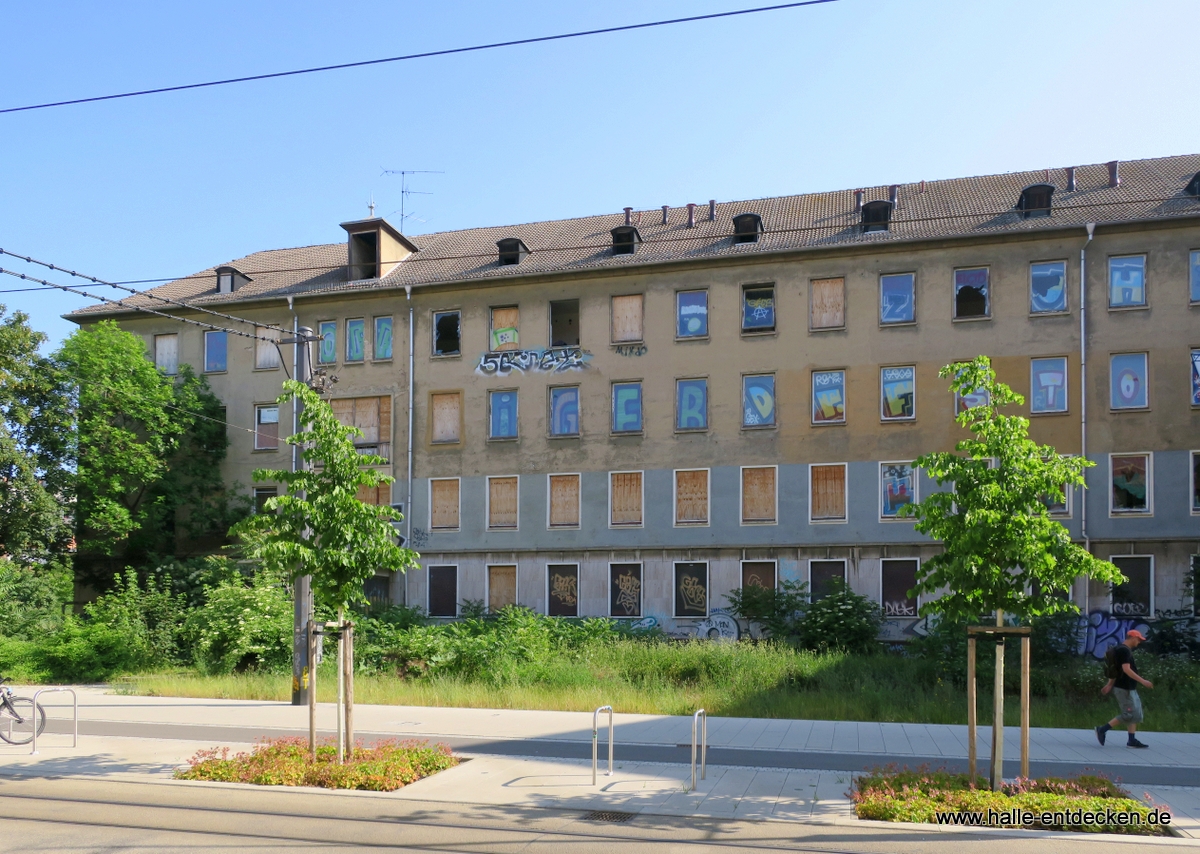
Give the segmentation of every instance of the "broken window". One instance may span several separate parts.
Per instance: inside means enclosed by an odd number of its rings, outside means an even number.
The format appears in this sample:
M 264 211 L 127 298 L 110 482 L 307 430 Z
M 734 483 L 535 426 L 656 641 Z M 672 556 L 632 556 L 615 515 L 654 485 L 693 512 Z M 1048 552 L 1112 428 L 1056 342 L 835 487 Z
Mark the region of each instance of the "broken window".
M 610 616 L 616 618 L 640 618 L 642 613 L 642 563 L 612 563 L 610 567 Z
M 838 585 L 846 583 L 846 560 L 809 560 L 809 597 L 811 602 L 817 602 L 834 592 Z
M 272 404 L 255 406 L 255 450 L 273 450 L 279 448 L 279 405 Z
M 1109 308 L 1138 307 L 1146 305 L 1146 255 L 1136 255 L 1135 256 L 1113 257 L 1109 259 Z
M 431 411 L 431 442 L 437 444 L 451 444 L 460 442 L 461 426 L 461 394 L 457 392 L 432 394 L 430 399 Z
M 913 323 L 915 319 L 915 273 L 880 275 L 880 325 Z
M 547 564 L 547 590 L 548 594 L 547 609 L 547 616 L 571 618 L 579 616 L 579 568 L 577 564 Z
M 702 338 L 708 336 L 708 290 L 703 290 L 677 292 L 677 321 L 676 338 Z
M 611 342 L 615 344 L 641 342 L 643 338 L 643 294 L 634 295 L 614 296 L 611 301 Z
M 684 525 L 709 524 L 709 472 L 706 468 L 697 470 L 676 470 L 675 475 L 675 525 Z
M 643 522 L 643 474 L 640 470 L 626 472 L 610 472 L 610 525 L 614 527 L 625 526 L 641 526 Z
M 708 562 L 675 562 L 674 567 L 675 572 L 674 585 L 674 616 L 678 618 L 703 618 L 708 616 Z
M 1153 617 L 1153 589 L 1154 575 L 1153 556 L 1122 555 L 1110 556 L 1109 560 L 1118 568 L 1127 579 L 1125 583 L 1112 585 L 1112 615 L 1119 617 Z
M 810 522 L 845 521 L 847 517 L 846 508 L 846 463 L 836 464 L 811 464 L 810 469 Z
M 490 309 L 490 349 L 494 351 L 519 350 L 519 309 L 515 307 L 503 307 Z
M 919 565 L 918 559 L 882 559 L 881 564 L 883 609 L 885 618 L 916 618 L 918 614 L 918 599 L 909 593 L 916 587 L 916 575 Z
M 549 475 L 549 510 L 548 523 L 550 528 L 577 528 L 580 524 L 580 475 L 576 474 Z
M 225 372 L 227 368 L 228 342 L 228 332 L 218 330 L 216 331 L 206 331 L 204 335 L 205 357 L 205 372 Z
M 280 352 L 276 342 L 279 337 L 277 330 L 256 326 L 255 331 L 256 338 L 255 343 L 255 370 L 261 370 L 278 369 L 280 365 Z
M 488 395 L 490 415 L 489 420 L 489 439 L 515 439 L 518 435 L 518 397 L 517 390 L 505 390 L 489 391 Z
M 954 319 L 986 317 L 990 316 L 989 269 L 985 268 L 960 269 L 954 271 Z
M 156 366 L 164 375 L 175 376 L 178 372 L 178 345 L 179 337 L 177 333 L 154 335 L 154 357 Z
M 1068 311 L 1068 302 L 1066 280 L 1066 263 L 1059 261 L 1030 264 L 1030 312 L 1035 314 L 1044 313 L 1059 313 Z
M 551 347 L 576 347 L 580 345 L 579 319 L 579 300 L 550 301 L 550 337 Z
M 319 364 L 334 364 L 337 360 L 336 335 L 337 321 L 323 321 L 318 323 L 318 335 L 320 339 L 319 344 L 317 360 Z
M 775 302 L 774 285 L 743 286 L 742 301 L 742 332 L 752 333 L 771 332 L 775 331 Z
M 488 487 L 487 516 L 489 530 L 516 530 L 518 526 L 518 497 L 519 491 L 518 476 L 491 477 L 487 479 Z
M 432 617 L 453 617 L 457 615 L 457 566 L 451 565 L 433 565 L 428 567 L 428 597 L 427 606 L 428 614 Z
M 844 298 L 845 290 L 843 277 L 812 280 L 810 284 L 810 329 L 815 330 L 845 328 Z
M 754 524 L 773 523 L 777 521 L 777 469 L 774 465 L 760 467 L 742 467 L 741 472 L 741 524 Z
M 516 606 L 517 602 L 517 565 L 506 565 L 492 565 L 487 567 L 487 605 L 489 613 L 496 613 L 506 607 Z
M 1110 454 L 1110 473 L 1111 479 L 1110 510 L 1113 515 L 1138 514 L 1149 514 L 1152 510 L 1152 474 L 1149 454 Z
M 460 312 L 456 311 L 434 312 L 433 356 L 448 356 L 460 354 Z
M 430 530 L 457 530 L 460 525 L 460 480 L 456 478 L 430 479 Z

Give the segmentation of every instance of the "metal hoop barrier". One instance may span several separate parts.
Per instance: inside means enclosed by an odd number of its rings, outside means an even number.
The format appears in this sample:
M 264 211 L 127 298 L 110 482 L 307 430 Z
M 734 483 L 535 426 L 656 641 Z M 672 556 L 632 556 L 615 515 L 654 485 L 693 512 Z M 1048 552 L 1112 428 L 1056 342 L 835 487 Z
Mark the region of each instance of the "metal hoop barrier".
M 697 725 L 702 717 L 701 727 L 700 754 L 701 780 L 706 779 L 707 728 L 707 715 L 705 709 L 699 709 L 694 713 L 692 727 L 691 758 L 691 788 L 693 792 L 696 788 L 697 731 Z
M 63 692 L 69 692 L 73 699 L 73 740 L 72 747 L 78 747 L 78 702 L 77 695 L 74 689 L 67 687 L 51 687 L 37 690 L 33 697 L 34 719 L 31 755 L 37 755 L 37 739 L 38 729 L 36 715 L 38 707 L 38 698 L 42 693 Z
M 592 767 L 593 777 L 592 781 L 593 787 L 597 782 L 598 752 L 598 717 L 601 712 L 607 711 L 609 724 L 608 747 L 608 770 L 606 776 L 613 776 L 614 725 L 613 718 L 613 710 L 610 704 L 596 709 L 593 716 L 592 745 L 592 755 L 593 763 Z

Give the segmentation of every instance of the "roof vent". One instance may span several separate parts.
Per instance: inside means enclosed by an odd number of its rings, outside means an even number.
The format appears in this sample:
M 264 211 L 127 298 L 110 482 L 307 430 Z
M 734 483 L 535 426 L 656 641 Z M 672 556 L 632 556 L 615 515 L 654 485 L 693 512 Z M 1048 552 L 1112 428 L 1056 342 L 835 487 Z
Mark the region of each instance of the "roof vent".
M 632 225 L 632 207 L 624 207 L 625 225 Z
M 1192 178 L 1186 187 L 1186 192 L 1191 195 L 1200 197 L 1200 172 L 1197 172 Z
M 252 280 L 233 267 L 228 265 L 216 267 L 217 285 L 216 293 L 221 294 L 230 294 Z
M 662 211 L 662 218 L 661 223 L 664 225 L 668 224 L 668 217 L 669 205 L 663 205 L 661 209 Z
M 1052 185 L 1043 183 L 1031 185 L 1023 190 L 1016 207 L 1026 219 L 1034 217 L 1045 217 L 1051 215 L 1052 201 L 1052 195 L 1055 189 Z
M 715 221 L 716 207 L 716 203 L 714 199 L 710 199 L 709 204 L 709 221 Z
M 899 185 L 890 185 L 889 190 L 889 202 L 894 206 L 896 206 L 898 201 L 898 193 Z
M 1115 160 L 1108 163 L 1107 164 L 1109 175 L 1109 187 L 1116 187 L 1120 185 L 1119 164 L 1119 160 Z
M 637 246 L 642 240 L 637 228 L 631 225 L 614 227 L 611 231 L 613 244 L 612 251 L 614 255 L 634 254 Z
M 854 191 L 854 210 L 856 213 L 862 211 L 863 203 L 864 191 L 860 189 Z
M 1076 167 L 1066 167 L 1065 171 L 1067 180 L 1066 187 L 1066 192 L 1074 192 L 1077 190 L 1076 177 Z
M 861 225 L 863 233 L 889 230 L 890 220 L 894 205 L 891 201 L 880 200 L 866 203 L 861 206 Z
M 696 203 L 688 203 L 686 206 L 688 211 L 687 224 L 687 228 L 695 228 L 695 213 Z
M 517 265 L 530 251 L 526 245 L 518 238 L 505 238 L 495 242 L 498 249 L 498 264 L 503 265 Z
M 764 233 L 764 229 L 761 216 L 754 213 L 744 213 L 732 217 L 734 228 L 734 244 L 758 242 L 760 235 Z

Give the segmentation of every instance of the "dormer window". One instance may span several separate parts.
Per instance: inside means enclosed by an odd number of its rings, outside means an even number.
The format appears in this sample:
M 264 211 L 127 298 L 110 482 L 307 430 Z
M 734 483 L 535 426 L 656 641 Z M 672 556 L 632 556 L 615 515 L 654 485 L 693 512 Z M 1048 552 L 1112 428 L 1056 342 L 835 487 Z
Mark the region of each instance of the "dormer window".
M 498 262 L 501 266 L 508 265 L 517 265 L 530 251 L 519 238 L 506 238 L 496 242 L 498 250 Z
M 372 231 L 353 234 L 350 237 L 350 280 L 357 280 L 373 279 L 378 277 L 379 258 L 378 249 L 378 232 Z
M 861 226 L 864 233 L 880 231 L 888 231 L 890 226 L 890 219 L 893 208 L 893 202 L 880 200 L 865 203 L 862 207 L 861 216 Z
M 636 227 L 631 226 L 620 226 L 611 230 L 612 238 L 612 250 L 614 255 L 635 254 L 637 244 L 643 241 Z
M 761 216 L 753 213 L 744 213 L 733 217 L 734 231 L 734 244 L 749 243 L 758 243 L 760 235 L 764 233 L 764 229 Z
M 387 276 L 410 255 L 418 251 L 417 246 L 382 218 L 371 219 L 342 223 L 341 227 L 348 232 L 348 280 L 353 281 L 381 279 Z
M 1200 172 L 1197 172 L 1192 178 L 1186 187 L 1186 191 L 1189 195 L 1200 197 Z
M 231 294 L 252 280 L 233 267 L 227 265 L 216 268 L 217 294 Z
M 1035 184 L 1023 190 L 1017 205 L 1017 210 L 1021 212 L 1023 218 L 1051 216 L 1052 196 L 1055 189 L 1051 184 Z

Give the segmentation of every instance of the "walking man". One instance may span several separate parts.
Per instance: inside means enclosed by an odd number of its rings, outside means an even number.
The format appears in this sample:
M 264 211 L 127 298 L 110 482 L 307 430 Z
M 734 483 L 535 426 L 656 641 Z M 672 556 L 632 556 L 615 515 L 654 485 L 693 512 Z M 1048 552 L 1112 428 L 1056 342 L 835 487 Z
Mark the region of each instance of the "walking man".
M 1138 675 L 1132 652 L 1146 638 L 1136 630 L 1129 630 L 1123 643 L 1110 648 L 1105 655 L 1107 683 L 1101 690 L 1102 695 L 1113 692 L 1118 704 L 1120 714 L 1107 723 L 1096 727 L 1095 732 L 1100 744 L 1104 746 L 1108 730 L 1124 725 L 1128 732 L 1128 748 L 1145 748 L 1149 746 L 1136 739 L 1137 726 L 1143 719 L 1142 704 L 1137 689 L 1139 684 L 1149 689 L 1153 688 L 1153 683 Z

